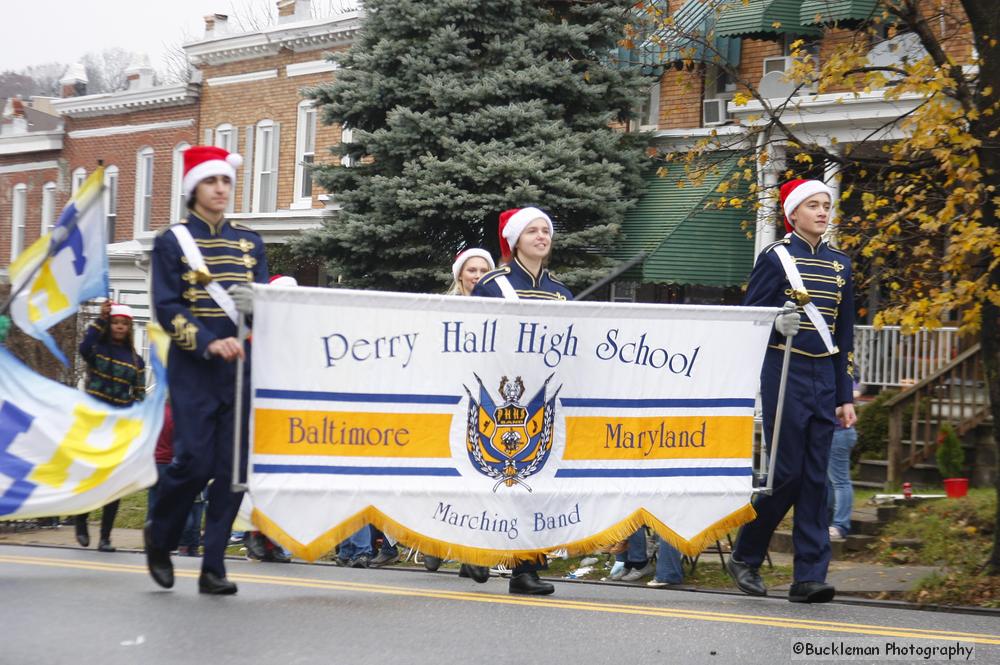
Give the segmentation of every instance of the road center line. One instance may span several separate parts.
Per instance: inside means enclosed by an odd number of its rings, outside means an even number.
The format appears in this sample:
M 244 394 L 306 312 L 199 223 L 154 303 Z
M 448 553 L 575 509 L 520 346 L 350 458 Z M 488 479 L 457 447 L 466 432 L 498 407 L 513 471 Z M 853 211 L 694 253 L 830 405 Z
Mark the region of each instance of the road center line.
M 236 582 L 337 591 L 342 591 L 472 602 L 608 613 L 774 627 L 802 630 L 950 641 L 963 641 L 984 644 L 1000 645 L 1000 635 L 995 635 L 813 620 L 676 609 L 614 603 L 604 603 L 524 596 L 495 595 L 482 593 L 434 590 L 366 583 L 336 581 L 302 577 L 269 576 L 250 573 L 230 573 L 229 578 Z M 148 574 L 145 565 L 136 565 L 8 555 L 0 555 L 0 563 L 117 573 Z M 175 576 L 183 578 L 196 578 L 199 573 L 191 570 L 175 569 Z

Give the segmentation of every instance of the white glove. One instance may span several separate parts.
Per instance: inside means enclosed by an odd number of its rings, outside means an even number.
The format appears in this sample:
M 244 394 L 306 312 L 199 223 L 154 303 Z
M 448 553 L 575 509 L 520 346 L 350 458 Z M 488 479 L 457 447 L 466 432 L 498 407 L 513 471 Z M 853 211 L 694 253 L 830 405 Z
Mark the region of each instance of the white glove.
M 227 289 L 228 294 L 232 297 L 237 311 L 247 316 L 253 315 L 253 290 L 249 284 L 234 284 Z
M 776 318 L 774 325 L 779 334 L 786 337 L 795 335 L 799 331 L 800 323 L 800 316 L 797 310 L 795 303 L 787 300 L 782 311 Z

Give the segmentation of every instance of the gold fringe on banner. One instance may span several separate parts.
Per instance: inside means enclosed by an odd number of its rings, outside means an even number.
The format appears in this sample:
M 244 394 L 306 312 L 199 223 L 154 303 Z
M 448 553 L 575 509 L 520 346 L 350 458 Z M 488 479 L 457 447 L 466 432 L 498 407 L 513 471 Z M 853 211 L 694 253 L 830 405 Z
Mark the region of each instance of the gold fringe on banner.
M 732 530 L 756 518 L 756 513 L 750 503 L 714 523 L 691 539 L 684 539 L 645 509 L 640 509 L 616 524 L 587 538 L 542 550 L 497 550 L 471 547 L 430 538 L 397 522 L 372 506 L 363 509 L 307 544 L 301 543 L 289 535 L 258 509 L 254 508 L 252 518 L 254 525 L 272 540 L 280 544 L 299 558 L 312 561 L 331 551 L 341 542 L 367 524 L 372 524 L 399 542 L 432 556 L 485 566 L 502 564 L 510 568 L 523 561 L 543 560 L 546 554 L 562 549 L 571 555 L 586 554 L 626 539 L 640 527 L 649 526 L 680 552 L 689 556 L 699 555 L 706 546 Z

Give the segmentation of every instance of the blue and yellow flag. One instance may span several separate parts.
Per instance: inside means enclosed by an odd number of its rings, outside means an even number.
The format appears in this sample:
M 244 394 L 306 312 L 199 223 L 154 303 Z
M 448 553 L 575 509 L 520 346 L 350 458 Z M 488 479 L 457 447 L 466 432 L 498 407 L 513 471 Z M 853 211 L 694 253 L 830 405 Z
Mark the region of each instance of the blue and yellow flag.
M 105 208 L 102 194 L 104 170 L 101 166 L 86 180 L 62 212 L 53 230 L 38 239 L 11 263 L 9 273 L 13 292 L 22 289 L 10 306 L 11 318 L 25 333 L 43 342 L 50 351 L 66 365 L 67 359 L 46 330 L 77 311 L 81 302 L 108 294 L 108 270 Z
M 150 357 L 154 383 L 145 400 L 124 408 L 111 406 L 80 391 L 50 380 L 32 371 L 0 345 L 0 521 L 82 513 L 101 507 L 111 501 L 152 485 L 157 477 L 154 458 L 155 446 L 163 421 L 167 390 L 164 354 L 170 340 L 157 326 L 149 325 Z

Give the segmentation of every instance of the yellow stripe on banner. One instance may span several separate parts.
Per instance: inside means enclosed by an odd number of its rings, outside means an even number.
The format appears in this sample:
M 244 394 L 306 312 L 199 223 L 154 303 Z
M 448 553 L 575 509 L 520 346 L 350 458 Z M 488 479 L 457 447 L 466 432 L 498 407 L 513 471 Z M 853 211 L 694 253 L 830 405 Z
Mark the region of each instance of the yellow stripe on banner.
M 451 456 L 449 438 L 452 414 L 420 414 L 307 411 L 256 409 L 254 425 L 254 452 L 260 454 L 408 458 L 447 458 Z
M 667 417 L 566 417 L 566 442 L 563 460 L 605 460 L 749 458 L 751 454 L 753 427 L 753 416 L 689 416 Z

